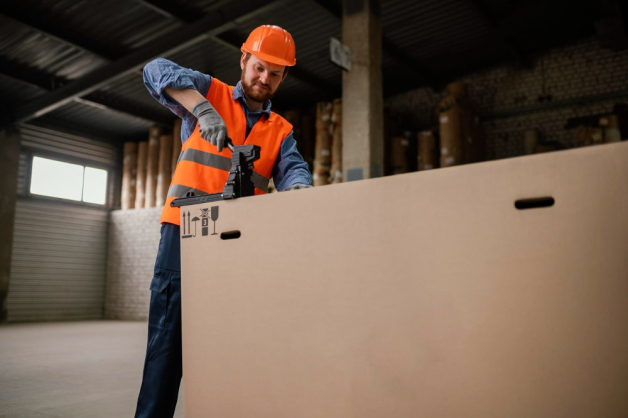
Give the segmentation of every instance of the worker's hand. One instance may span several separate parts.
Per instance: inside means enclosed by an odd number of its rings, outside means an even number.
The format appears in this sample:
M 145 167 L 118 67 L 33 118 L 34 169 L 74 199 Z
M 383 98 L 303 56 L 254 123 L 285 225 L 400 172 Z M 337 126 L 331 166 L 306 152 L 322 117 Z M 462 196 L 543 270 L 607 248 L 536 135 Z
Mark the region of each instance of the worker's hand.
M 299 189 L 311 188 L 313 186 L 304 184 L 297 183 L 285 189 L 284 191 L 298 190 Z
M 207 100 L 204 100 L 195 105 L 192 112 L 198 119 L 200 134 L 202 138 L 208 141 L 217 148 L 220 153 L 225 146 L 226 139 L 228 136 L 226 125 L 219 114 Z

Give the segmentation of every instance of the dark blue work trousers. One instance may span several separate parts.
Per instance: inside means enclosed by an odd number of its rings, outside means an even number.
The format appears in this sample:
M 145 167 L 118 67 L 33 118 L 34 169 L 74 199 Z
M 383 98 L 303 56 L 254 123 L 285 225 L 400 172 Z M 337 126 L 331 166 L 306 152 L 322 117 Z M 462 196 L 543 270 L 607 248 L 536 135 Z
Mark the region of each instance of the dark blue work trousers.
M 167 223 L 163 223 L 161 229 L 161 236 L 153 276 L 150 287 L 151 295 L 149 312 L 148 339 L 146 356 L 144 365 L 143 378 L 138 400 L 135 418 L 172 418 L 175 410 L 182 373 L 181 301 L 181 274 L 179 226 Z

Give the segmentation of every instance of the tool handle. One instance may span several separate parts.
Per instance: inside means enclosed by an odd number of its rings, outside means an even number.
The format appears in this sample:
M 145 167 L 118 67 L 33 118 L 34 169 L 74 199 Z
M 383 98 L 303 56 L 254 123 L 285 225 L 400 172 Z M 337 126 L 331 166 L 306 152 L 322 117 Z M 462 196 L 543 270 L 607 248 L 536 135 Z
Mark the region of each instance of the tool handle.
M 231 139 L 232 138 L 227 137 L 225 143 L 228 148 L 233 152 L 234 150 L 234 145 Z

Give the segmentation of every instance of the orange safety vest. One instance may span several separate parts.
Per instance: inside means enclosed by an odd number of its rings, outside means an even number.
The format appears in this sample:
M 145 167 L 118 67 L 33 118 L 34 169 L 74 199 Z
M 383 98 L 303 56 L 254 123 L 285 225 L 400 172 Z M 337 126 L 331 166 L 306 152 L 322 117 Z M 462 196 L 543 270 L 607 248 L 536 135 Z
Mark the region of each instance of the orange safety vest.
M 234 145 L 260 145 L 260 159 L 254 163 L 254 172 L 252 178 L 255 185 L 255 195 L 266 193 L 271 175 L 283 140 L 289 135 L 293 128 L 284 118 L 272 112 L 269 118 L 262 117 L 253 127 L 246 139 L 246 118 L 240 102 L 232 97 L 233 86 L 229 86 L 213 77 L 206 97 L 223 119 Z M 183 144 L 161 217 L 161 222 L 180 225 L 180 209 L 171 207 L 170 204 L 174 199 L 185 196 L 187 192 L 194 192 L 194 195 L 219 193 L 223 191 L 231 166 L 231 152 L 227 147 L 219 154 L 216 147 L 201 137 L 197 123 L 195 130 Z

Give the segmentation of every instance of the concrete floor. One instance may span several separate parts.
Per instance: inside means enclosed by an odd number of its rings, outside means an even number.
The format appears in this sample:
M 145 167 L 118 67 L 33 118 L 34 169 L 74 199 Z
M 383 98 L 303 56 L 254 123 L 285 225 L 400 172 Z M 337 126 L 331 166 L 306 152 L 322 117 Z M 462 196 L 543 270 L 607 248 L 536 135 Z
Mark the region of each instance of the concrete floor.
M 0 325 L 0 418 L 103 417 L 133 417 L 141 381 L 147 334 L 147 324 L 143 322 L 97 321 L 79 322 Z M 183 417 L 182 391 L 180 391 L 175 417 Z

